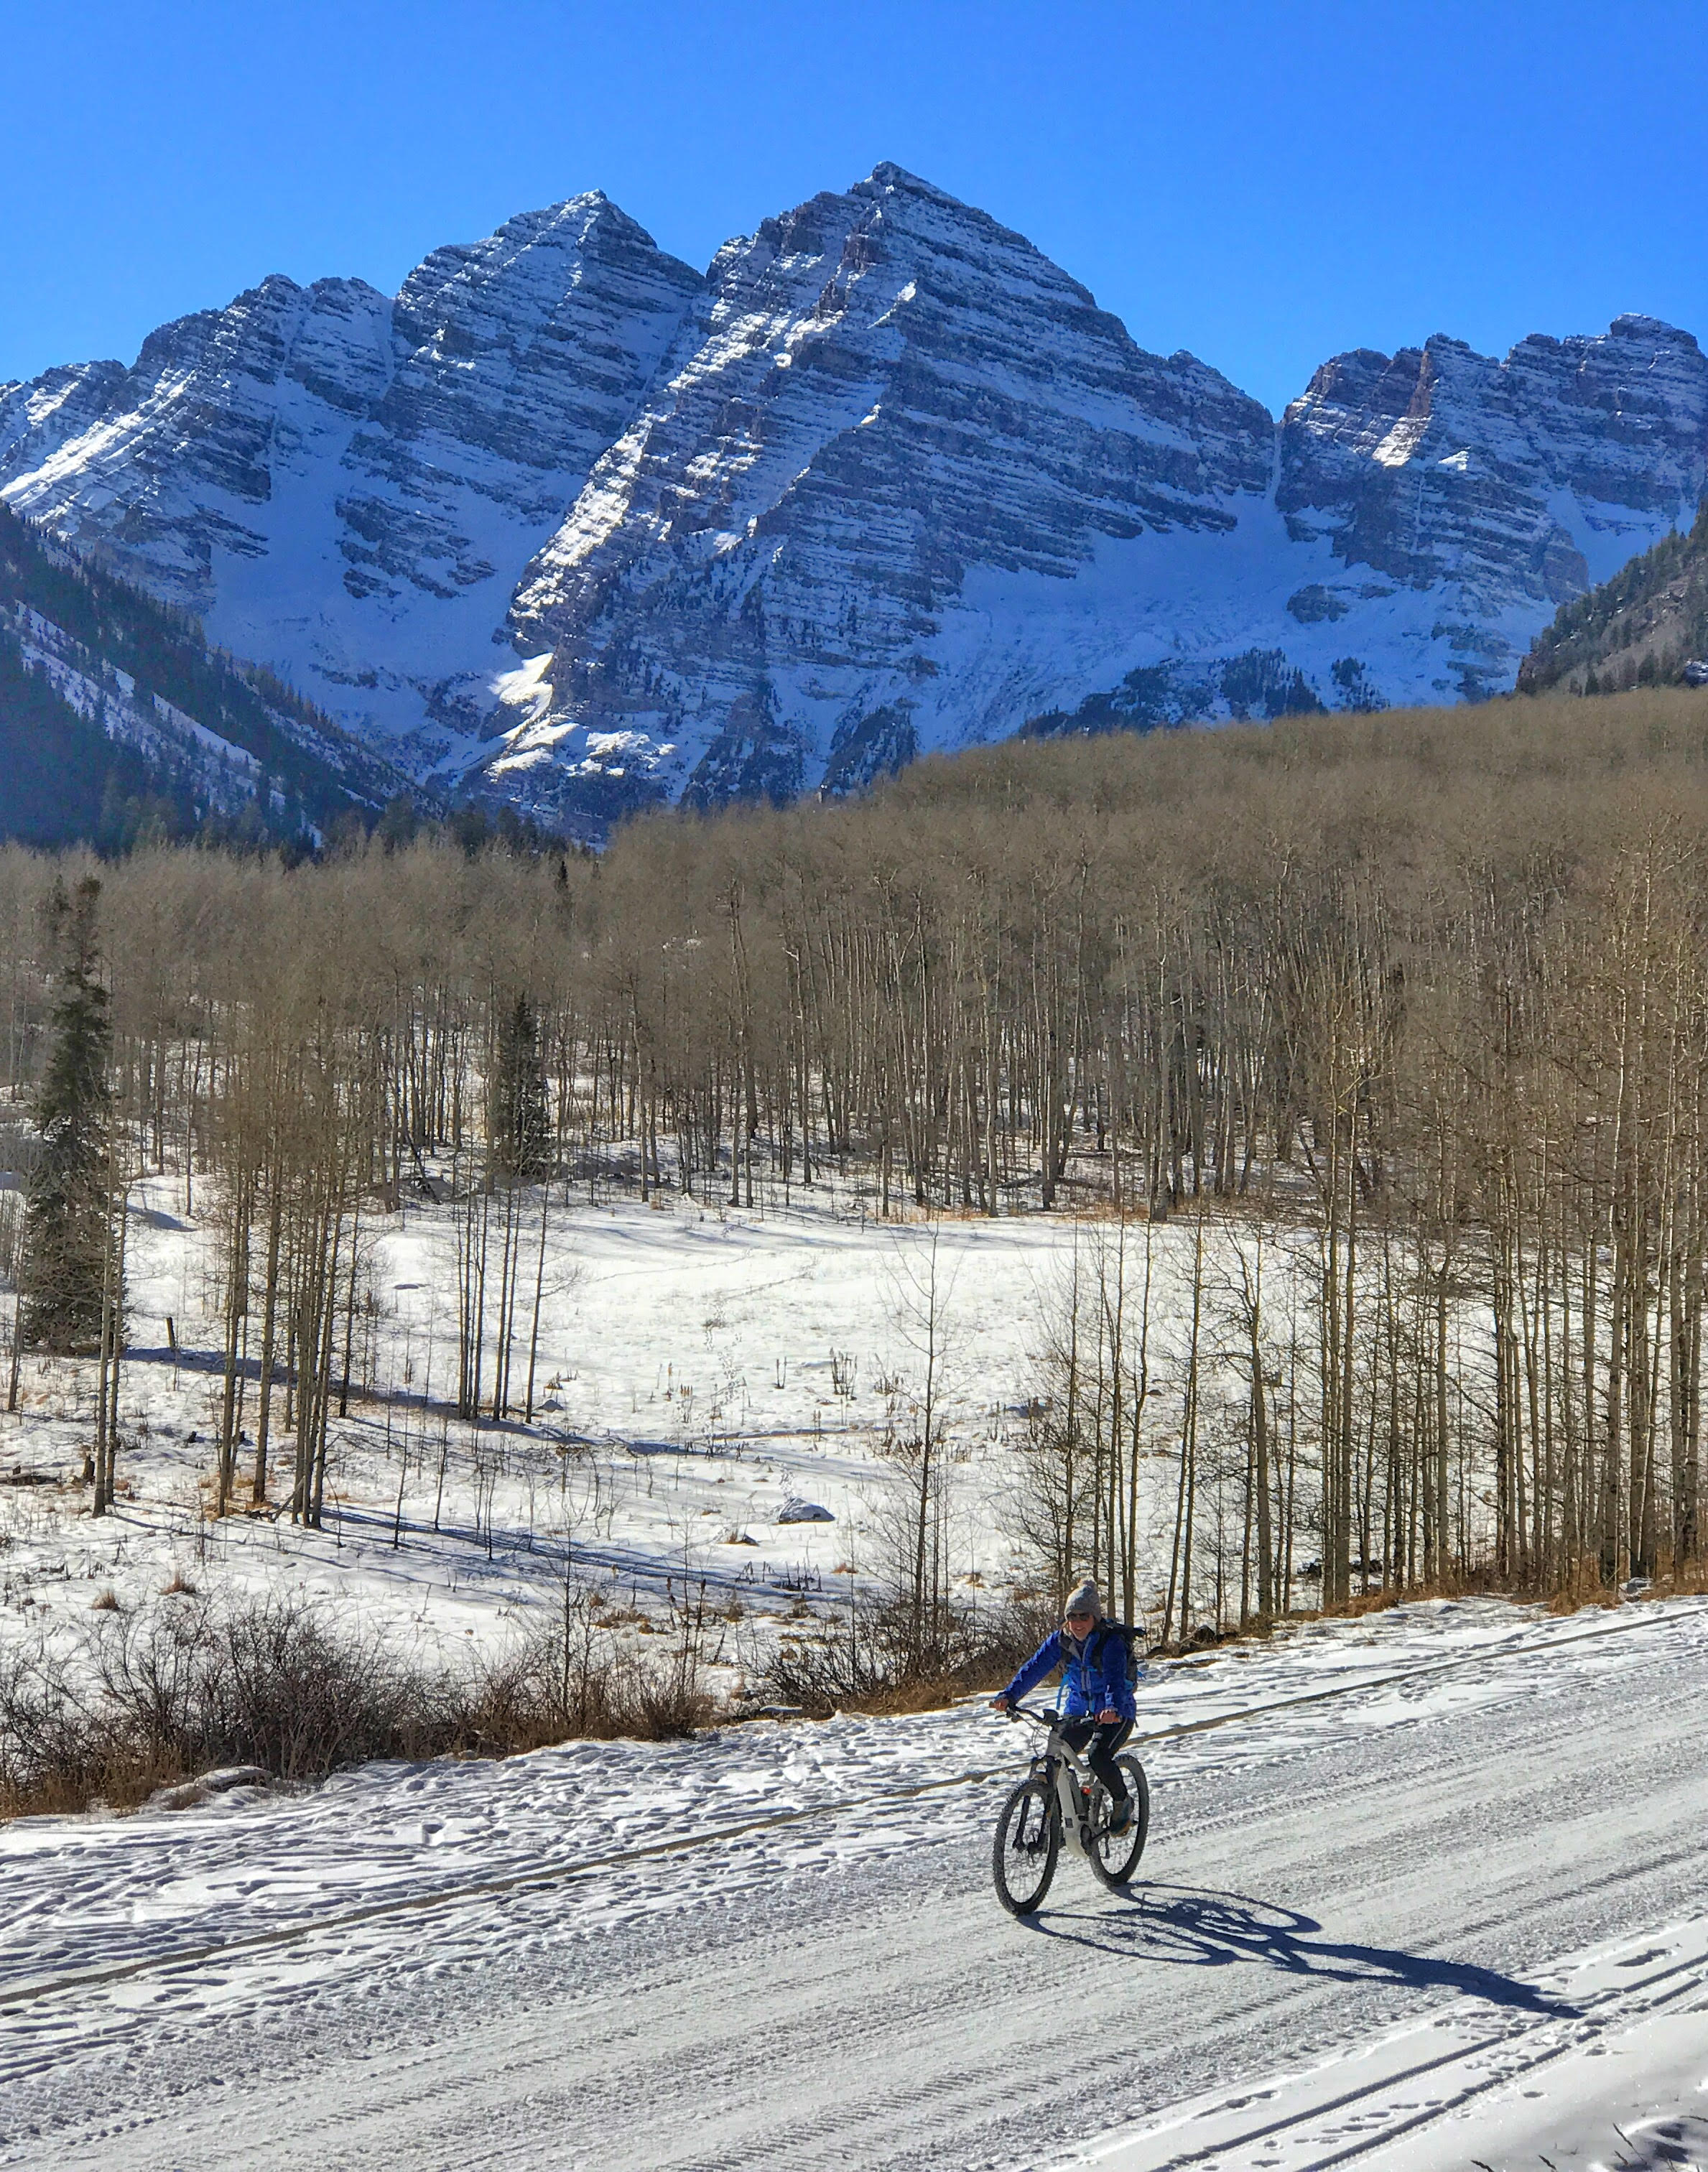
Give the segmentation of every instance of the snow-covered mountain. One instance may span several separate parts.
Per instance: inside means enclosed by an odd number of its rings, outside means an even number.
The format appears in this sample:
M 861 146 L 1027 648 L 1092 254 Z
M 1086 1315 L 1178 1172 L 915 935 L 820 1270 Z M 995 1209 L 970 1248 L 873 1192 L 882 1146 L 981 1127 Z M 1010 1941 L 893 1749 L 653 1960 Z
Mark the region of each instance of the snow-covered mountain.
M 395 760 L 579 827 L 649 798 L 852 789 L 916 753 L 1034 729 L 1475 696 L 1512 685 L 1519 656 L 1558 606 L 1693 516 L 1708 470 L 1708 363 L 1689 335 L 1630 315 L 1598 338 L 1528 339 L 1499 362 L 1441 336 L 1392 357 L 1358 350 L 1326 363 L 1280 422 L 1191 356 L 1154 357 L 1024 239 L 893 165 L 726 245 L 703 280 L 597 195 L 512 221 L 486 242 L 431 255 L 393 302 L 357 282 L 269 280 L 234 303 L 153 335 L 134 368 L 97 363 L 0 390 L 0 495 L 204 618 L 218 641 L 270 663 Z
M 475 753 L 497 633 L 522 566 L 561 521 L 594 461 L 628 421 L 701 280 L 595 194 L 510 221 L 485 242 L 434 251 L 390 299 L 358 281 L 269 278 L 222 309 L 185 318 L 152 334 L 132 369 L 98 363 L 0 390 L 0 495 L 64 537 L 201 616 L 215 640 L 277 667 L 341 720 L 422 774 L 459 774 Z
M 1528 338 L 1497 363 L 1444 336 L 1390 358 L 1360 351 L 1326 363 L 1282 421 L 1278 505 L 1297 540 L 1327 540 L 1338 561 L 1438 600 L 1429 691 L 1476 695 L 1508 687 L 1531 637 L 1560 604 L 1604 578 L 1681 521 L 1687 527 L 1704 489 L 1708 437 L 1708 364 L 1694 338 L 1650 317 L 1623 315 L 1600 338 Z M 1344 578 L 1328 590 L 1352 625 L 1366 584 Z
M 983 605 L 982 589 L 1069 599 L 1101 547 L 1159 540 L 1213 547 L 1265 496 L 1273 464 L 1269 413 L 1190 356 L 1150 356 L 1076 283 L 1019 236 L 890 165 L 843 194 L 822 196 L 721 251 L 651 399 L 594 471 L 568 520 L 524 578 L 512 616 L 520 644 L 551 659 L 510 691 L 531 712 L 494 768 L 502 778 L 637 771 L 697 798 L 794 792 L 821 777 L 857 784 L 917 749 L 1008 731 L 1051 696 L 1062 668 L 1009 607 Z

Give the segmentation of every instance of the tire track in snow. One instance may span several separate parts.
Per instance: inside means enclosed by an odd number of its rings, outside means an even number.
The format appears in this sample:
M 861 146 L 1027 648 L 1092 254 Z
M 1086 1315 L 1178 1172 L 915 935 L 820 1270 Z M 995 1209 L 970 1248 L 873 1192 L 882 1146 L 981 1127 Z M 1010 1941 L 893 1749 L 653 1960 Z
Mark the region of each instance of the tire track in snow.
M 1017 1760 L 798 1809 L 765 1813 L 705 1831 L 614 1851 L 572 1864 L 470 1880 L 317 1917 L 272 1930 L 54 1976 L 0 1989 L 0 2010 L 84 1990 L 272 1950 L 318 1937 L 377 1922 L 576 1884 L 608 1871 L 716 1848 L 757 1834 L 920 1799 L 932 1794 L 1015 1777 Z M 1621 1613 L 1598 1627 L 1565 1636 L 1529 1629 L 1443 1659 L 1414 1662 L 1383 1675 L 1175 1723 L 1131 1739 L 1135 1750 L 1410 1684 L 1446 1674 L 1488 1667 L 1530 1648 L 1541 1656 L 1631 1632 L 1680 1626 L 1701 1619 L 1708 1608 L 1685 1601 Z
M 1575 2007 L 1528 2024 L 1472 2024 L 1464 2014 L 1448 2013 L 1298 2076 L 1251 2085 L 1195 2101 L 1137 2131 L 1092 2143 L 1058 2164 L 1055 2172 L 1250 2172 L 1259 2165 L 1286 2172 L 1324 2172 L 1363 2159 L 1489 2094 L 1579 2054 L 1610 2030 L 1708 1994 L 1708 1925 L 1698 1923 L 1683 1935 L 1690 1950 L 1647 1974 L 1576 1993 Z M 1601 1963 L 1600 1976 L 1662 1958 L 1652 1937 L 1640 1942 L 1648 1951 Z M 1565 1968 L 1538 1976 L 1538 1989 L 1566 1992 L 1574 1970 Z M 1375 2070 L 1344 2088 L 1362 2060 Z
M 1323 1734 L 1324 1774 L 1349 1782 L 1340 1799 L 1302 1804 L 1297 1761 L 1190 1761 L 1170 1786 L 1182 1810 L 1203 1790 L 1245 1798 L 1249 1828 L 1203 1841 L 1195 1817 L 1162 1835 L 1175 1884 L 1125 1907 L 1077 1876 L 1034 1933 L 1011 1923 L 991 1901 L 975 1805 L 940 1821 L 945 1846 L 864 1858 L 857 1878 L 828 1877 L 797 1857 L 779 1881 L 741 1851 L 739 1904 L 612 1918 L 600 1894 L 590 1937 L 532 1895 L 484 1926 L 465 1910 L 377 1971 L 331 1976 L 303 1949 L 286 1973 L 233 1971 L 243 2002 L 196 2008 L 190 1982 L 150 1986 L 128 2058 L 76 2041 L 13 2107 L 13 2142 L 0 2163 L 89 2172 L 235 2172 L 260 2133 L 279 2172 L 429 2172 L 476 2164 L 489 2172 L 1004 2172 L 1061 2164 L 1066 2137 L 1160 2117 L 1209 2089 L 1326 2055 L 1444 2008 L 1439 1994 L 1488 1970 L 1463 1965 L 1469 1914 L 1488 1927 L 1474 1957 L 1494 1967 L 1550 1968 L 1563 1949 L 1675 1916 L 1682 1893 L 1708 1911 L 1708 1890 L 1674 1850 L 1697 1836 L 1703 1750 L 1656 1773 L 1651 1760 L 1708 1685 L 1708 1651 L 1693 1637 L 1674 1664 L 1671 1639 L 1562 1669 L 1560 1716 L 1536 1706 L 1515 1729 L 1504 1694 L 1422 1731 L 1358 1723 Z M 1625 1890 L 1585 1906 L 1587 1885 L 1604 1870 Z M 1580 1734 L 1589 1755 L 1562 1763 L 1554 1747 Z M 1206 1903 L 1210 1948 L 1189 1950 Z M 1550 1811 L 1544 1788 L 1576 1773 Z

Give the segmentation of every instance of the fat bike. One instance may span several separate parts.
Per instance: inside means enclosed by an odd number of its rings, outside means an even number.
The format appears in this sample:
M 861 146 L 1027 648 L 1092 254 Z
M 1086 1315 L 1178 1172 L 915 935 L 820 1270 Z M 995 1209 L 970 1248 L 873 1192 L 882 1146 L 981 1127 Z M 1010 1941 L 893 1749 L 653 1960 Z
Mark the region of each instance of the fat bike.
M 1065 1837 L 1085 1858 L 1097 1878 L 1113 1891 L 1124 1890 L 1135 1872 L 1147 1842 L 1150 1810 L 1148 1784 L 1138 1760 L 1125 1750 L 1115 1756 L 1134 1810 L 1131 1823 L 1118 1835 L 1109 1831 L 1112 1805 L 1106 1790 L 1063 1737 L 1070 1721 L 1055 1712 L 1016 1704 L 1011 1712 L 1048 1730 L 1044 1745 L 1033 1759 L 1028 1776 L 1009 1793 L 997 1820 L 992 1850 L 993 1880 L 1002 1905 L 1017 1917 L 1027 1917 L 1041 1906 L 1053 1880 Z

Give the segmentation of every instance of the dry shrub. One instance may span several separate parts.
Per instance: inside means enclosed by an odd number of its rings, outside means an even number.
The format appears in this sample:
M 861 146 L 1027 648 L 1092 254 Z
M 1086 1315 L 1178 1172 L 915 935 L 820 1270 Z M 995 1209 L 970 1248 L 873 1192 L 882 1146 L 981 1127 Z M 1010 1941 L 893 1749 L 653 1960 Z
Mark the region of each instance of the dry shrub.
M 572 1607 L 555 1627 L 498 1660 L 434 1669 L 398 1651 L 384 1635 L 290 1596 L 214 1603 L 202 1599 L 144 1616 L 103 1615 L 77 1653 L 15 1650 L 0 1655 L 0 1815 L 67 1812 L 100 1801 L 121 1808 L 212 1766 L 256 1765 L 285 1783 L 305 1783 L 363 1761 L 466 1754 L 501 1756 L 577 1735 L 663 1739 L 691 1733 L 712 1716 L 701 1681 L 696 1621 L 683 1621 L 669 1649 L 653 1659 L 626 1653 Z
M 921 1632 L 905 1599 L 873 1599 L 787 1630 L 774 1649 L 755 1659 L 747 1671 L 768 1697 L 821 1718 L 841 1709 L 884 1716 L 928 1710 L 977 1690 L 999 1688 L 1055 1625 L 1055 1616 L 1042 1604 L 1012 1604 L 1000 1609 L 944 1606 Z
M 483 1666 L 475 1681 L 469 1713 L 478 1746 L 512 1752 L 571 1738 L 669 1739 L 690 1735 L 710 1721 L 713 1707 L 701 1680 L 699 1622 L 690 1616 L 678 1621 L 667 1653 L 642 1654 L 626 1649 L 610 1631 L 610 1615 L 598 1616 L 594 1603 L 575 1599 L 561 1610 L 551 1627 L 538 1632 L 513 1652 Z
M 1648 1596 L 1695 1596 L 1708 1594 L 1708 1564 L 1692 1563 L 1655 1578 Z
M 1618 1591 L 1606 1590 L 1575 1591 L 1567 1588 L 1553 1594 L 1546 1603 L 1546 1610 L 1551 1616 L 1566 1617 L 1583 1610 L 1597 1609 L 1610 1610 L 1618 1608 L 1622 1602 Z

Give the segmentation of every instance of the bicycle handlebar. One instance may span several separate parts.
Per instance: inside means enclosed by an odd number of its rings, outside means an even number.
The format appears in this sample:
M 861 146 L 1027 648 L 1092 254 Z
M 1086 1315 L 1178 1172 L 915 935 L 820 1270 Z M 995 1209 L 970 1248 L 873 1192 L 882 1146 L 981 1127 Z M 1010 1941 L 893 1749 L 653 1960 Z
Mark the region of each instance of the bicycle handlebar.
M 1018 1718 L 1023 1718 L 1053 1729 L 1066 1722 L 1066 1716 L 1053 1711 L 1030 1707 L 1016 1702 L 1006 1706 L 1006 1716 L 1011 1720 Z

